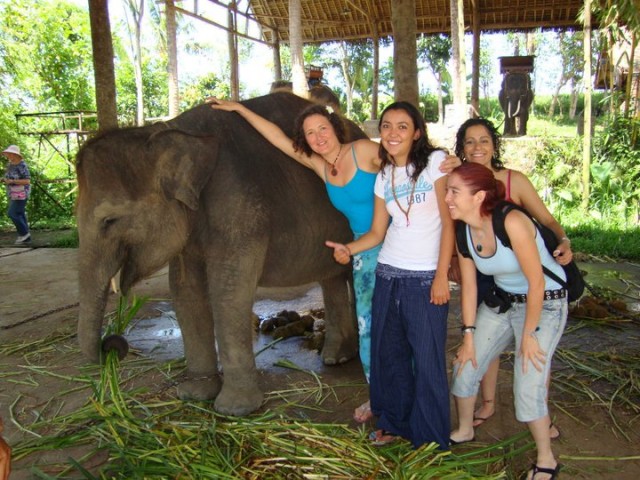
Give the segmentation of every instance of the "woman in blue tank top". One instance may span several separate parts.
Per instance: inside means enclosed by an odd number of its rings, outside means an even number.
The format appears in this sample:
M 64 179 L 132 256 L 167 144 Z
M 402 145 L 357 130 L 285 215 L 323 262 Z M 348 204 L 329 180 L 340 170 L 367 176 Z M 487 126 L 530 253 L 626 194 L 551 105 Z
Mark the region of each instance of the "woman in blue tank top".
M 374 201 L 374 184 L 381 165 L 379 154 L 380 144 L 365 138 L 345 144 L 345 130 L 340 116 L 320 104 L 312 104 L 295 119 L 295 135 L 292 140 L 276 125 L 240 103 L 211 97 L 206 100 L 215 109 L 237 112 L 271 143 L 285 154 L 313 171 L 324 181 L 330 199 L 335 208 L 346 216 L 356 239 L 370 230 L 373 217 Z M 371 308 L 379 246 L 353 256 L 353 276 L 358 324 L 360 357 L 367 382 L 370 374 L 370 354 Z M 354 419 L 360 423 L 368 421 L 373 415 L 368 401 L 355 409 Z M 447 162 L 442 168 L 449 171 L 459 163 L 458 159 Z

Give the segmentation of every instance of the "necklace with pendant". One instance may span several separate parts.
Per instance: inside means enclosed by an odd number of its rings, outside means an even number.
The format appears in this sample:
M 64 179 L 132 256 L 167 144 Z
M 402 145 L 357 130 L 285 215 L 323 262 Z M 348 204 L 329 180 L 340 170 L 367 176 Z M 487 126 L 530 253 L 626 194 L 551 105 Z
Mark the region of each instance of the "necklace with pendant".
M 476 245 L 475 243 L 475 248 L 478 253 L 481 253 L 483 249 L 483 247 L 481 243 L 479 242 L 483 241 L 484 235 L 484 233 L 476 233 L 477 240 Z
M 332 176 L 337 176 L 338 172 L 337 168 L 336 167 L 336 163 L 340 156 L 343 146 L 343 144 L 340 144 L 340 146 L 339 151 L 334 160 L 333 163 L 330 164 L 331 166 L 330 172 Z
M 406 224 L 407 228 L 410 225 L 409 216 L 410 211 L 413 204 L 413 196 L 415 192 L 416 182 L 410 179 L 413 183 L 411 192 L 408 198 L 408 207 L 406 211 L 400 203 L 397 196 L 395 186 L 395 165 L 392 168 L 392 173 L 391 178 L 392 182 L 392 191 L 395 202 L 400 210 L 404 215 L 406 219 Z

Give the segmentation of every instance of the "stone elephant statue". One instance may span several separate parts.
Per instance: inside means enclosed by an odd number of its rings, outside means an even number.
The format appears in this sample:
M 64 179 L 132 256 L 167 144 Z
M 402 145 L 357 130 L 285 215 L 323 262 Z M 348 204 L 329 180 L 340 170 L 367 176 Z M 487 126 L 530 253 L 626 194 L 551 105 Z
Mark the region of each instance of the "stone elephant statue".
M 168 264 L 171 295 L 183 336 L 188 379 L 177 387 L 181 399 L 215 399 L 214 410 L 227 415 L 245 415 L 259 408 L 263 400 L 252 348 L 252 309 L 256 287 L 285 287 L 318 281 L 323 289 L 327 326 L 322 356 L 325 364 L 342 364 L 358 354 L 355 314 L 349 288 L 350 270 L 333 261 L 332 251 L 323 244 L 326 238 L 344 242 L 353 238 L 346 219 L 330 204 L 322 181 L 314 174 L 273 147 L 238 115 L 200 105 L 163 124 L 110 131 L 88 141 L 77 154 L 80 305 L 77 336 L 82 351 L 90 361 L 101 361 L 101 327 L 111 278 L 120 270 L 120 288 L 125 295 L 135 283 Z M 311 103 L 290 93 L 275 93 L 243 102 L 251 109 L 277 123 L 288 135 L 292 135 L 294 117 Z M 351 139 L 366 137 L 352 122 L 348 126 Z
M 511 72 L 505 74 L 499 94 L 499 102 L 505 114 L 504 127 L 504 136 L 521 136 L 526 135 L 527 129 L 526 125 L 529 117 L 529 109 L 534 97 L 531 85 L 529 74 L 521 72 Z

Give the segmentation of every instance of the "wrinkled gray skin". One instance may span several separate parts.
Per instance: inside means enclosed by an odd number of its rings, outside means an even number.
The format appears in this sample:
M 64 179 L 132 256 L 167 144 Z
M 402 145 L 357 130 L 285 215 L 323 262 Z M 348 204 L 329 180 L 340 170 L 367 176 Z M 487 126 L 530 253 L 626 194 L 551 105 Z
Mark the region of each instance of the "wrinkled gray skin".
M 336 263 L 324 240 L 348 241 L 352 236 L 346 220 L 329 202 L 322 180 L 271 146 L 237 114 L 212 109 L 201 104 L 165 124 L 112 131 L 87 142 L 77 155 L 77 171 L 79 187 L 78 204 L 80 310 L 77 335 L 82 352 L 93 362 L 101 361 L 100 335 L 110 279 L 121 269 L 120 286 L 124 294 L 136 283 L 169 263 L 170 289 L 184 341 L 188 379 L 178 387 L 182 399 L 216 399 L 214 408 L 222 414 L 245 415 L 259 408 L 263 400 L 252 350 L 252 308 L 256 286 L 275 287 L 290 286 L 319 281 L 323 291 L 327 322 L 326 340 L 322 354 L 325 364 L 339 364 L 357 356 L 357 334 L 353 304 L 348 291 L 349 269 Z M 288 93 L 276 93 L 244 102 L 248 107 L 273 120 L 292 136 L 293 119 L 309 102 Z M 351 124 L 353 138 L 364 138 L 364 134 Z M 224 371 L 224 382 L 219 374 L 218 364 Z
M 529 113 L 529 109 L 534 97 L 531 85 L 529 74 L 527 73 L 515 72 L 517 73 L 507 73 L 504 77 L 499 95 L 499 102 L 505 114 L 504 127 L 504 136 L 526 136 Z

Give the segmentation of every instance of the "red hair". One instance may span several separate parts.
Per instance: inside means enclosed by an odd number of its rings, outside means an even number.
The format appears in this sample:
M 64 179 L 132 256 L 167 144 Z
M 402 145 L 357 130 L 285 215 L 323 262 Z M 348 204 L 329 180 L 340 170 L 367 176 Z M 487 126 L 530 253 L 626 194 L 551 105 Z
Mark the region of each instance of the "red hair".
M 472 194 L 482 191 L 486 193 L 485 198 L 480 208 L 481 215 L 486 216 L 490 215 L 499 202 L 505 200 L 505 187 L 503 183 L 496 179 L 492 171 L 486 167 L 477 163 L 469 162 L 465 162 L 452 171 L 451 175 L 457 175 L 466 186 L 470 189 Z

